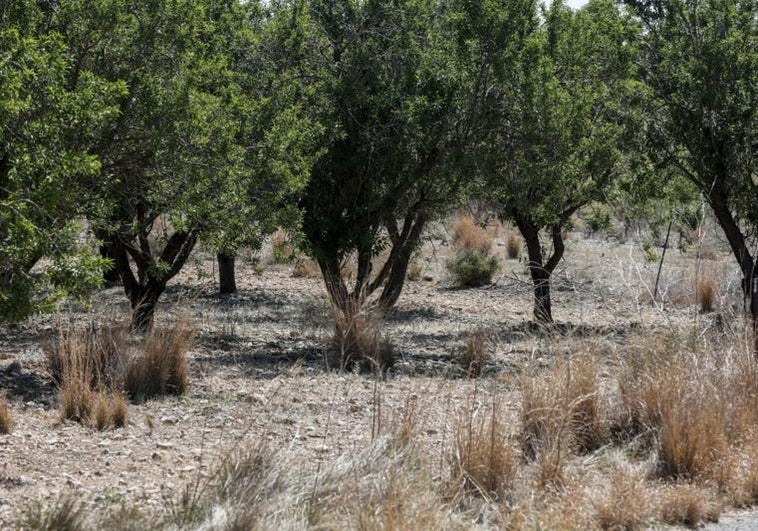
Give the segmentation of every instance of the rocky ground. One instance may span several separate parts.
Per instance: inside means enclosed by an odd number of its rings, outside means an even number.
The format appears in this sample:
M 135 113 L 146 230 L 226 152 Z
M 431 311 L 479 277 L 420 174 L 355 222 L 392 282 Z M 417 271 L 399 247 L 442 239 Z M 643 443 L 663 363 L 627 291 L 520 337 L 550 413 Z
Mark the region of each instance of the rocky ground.
M 12 434 L 0 437 L 0 528 L 10 527 L 25 510 L 37 503 L 49 504 L 70 493 L 98 507 L 117 506 L 125 502 L 158 508 L 173 503 L 184 489 L 211 475 L 221 459 L 235 449 L 264 440 L 295 458 L 304 472 L 313 471 L 341 454 L 363 446 L 395 418 L 392 414 L 412 402 L 423 415 L 422 444 L 442 456 L 456 411 L 465 400 L 509 402 L 515 377 L 530 362 L 546 362 L 568 349 L 575 337 L 592 337 L 610 348 L 623 343 L 631 330 L 689 326 L 723 326 L 724 319 L 713 317 L 734 312 L 736 276 L 728 255 L 698 264 L 692 255 L 669 249 L 661 284 L 669 303 L 653 305 L 648 301 L 658 263 L 646 260 L 639 245 L 592 239 L 574 233 L 554 284 L 554 314 L 561 327 L 548 334 L 530 326 L 532 296 L 524 261 L 510 260 L 493 285 L 476 289 L 455 289 L 446 279 L 443 263 L 450 250 L 438 240 L 425 247 L 423 280 L 408 283 L 396 311 L 387 320 L 386 331 L 399 357 L 388 378 L 337 373 L 327 368 L 331 315 L 320 278 L 292 278 L 292 265 L 267 264 L 259 274 L 245 259 L 238 266 L 238 295 L 221 296 L 216 293 L 213 261 L 201 253 L 171 285 L 158 310 L 157 326 L 186 319 L 197 329 L 198 337 L 190 356 L 191 386 L 187 395 L 129 406 L 129 420 L 126 428 L 101 432 L 60 419 L 54 387 L 45 369 L 43 349 L 58 327 L 95 322 L 122 321 L 127 314 L 126 298 L 117 286 L 95 294 L 91 307 L 68 306 L 58 315 L 0 328 L 0 389 L 4 389 L 16 424 Z M 481 380 L 466 380 L 454 359 L 466 333 L 482 327 L 496 332 L 494 355 Z M 718 280 L 717 313 L 703 316 L 694 309 L 694 277 L 705 269 Z

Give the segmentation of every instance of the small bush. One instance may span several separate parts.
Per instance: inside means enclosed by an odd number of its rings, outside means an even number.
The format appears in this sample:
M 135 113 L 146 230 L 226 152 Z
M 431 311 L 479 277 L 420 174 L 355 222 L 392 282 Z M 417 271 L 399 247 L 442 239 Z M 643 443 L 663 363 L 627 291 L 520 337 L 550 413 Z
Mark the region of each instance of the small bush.
M 362 372 L 374 372 L 383 373 L 390 369 L 395 363 L 395 354 L 392 345 L 382 334 L 383 321 L 381 315 L 349 312 L 345 313 L 335 308 L 334 335 L 332 339 L 332 345 L 339 357 L 340 370 L 346 370 L 357 365 Z
M 475 410 L 468 408 L 454 428 L 454 446 L 451 460 L 453 481 L 457 483 L 470 492 L 484 494 L 503 501 L 510 489 L 517 474 L 519 466 L 519 456 L 513 440 L 506 430 L 500 418 L 497 408 L 493 406 L 489 413 L 480 415 Z
M 165 395 L 182 395 L 186 390 L 188 383 L 188 371 L 187 354 L 194 344 L 195 336 L 194 330 L 185 322 L 180 322 L 172 327 L 163 329 L 155 328 L 145 337 L 141 351 L 131 357 L 125 374 L 124 387 L 127 394 L 132 400 L 144 400 Z
M 126 402 L 121 394 L 117 393 L 108 393 L 100 392 L 93 398 L 94 406 L 94 416 L 93 423 L 95 428 L 101 431 L 114 427 L 119 428 L 124 427 L 126 424 L 128 413 Z
M 480 377 L 490 358 L 490 351 L 492 346 L 493 336 L 492 332 L 480 329 L 466 334 L 464 344 L 457 353 L 456 360 L 469 377 Z
M 698 279 L 697 286 L 697 292 L 698 306 L 703 313 L 713 312 L 716 295 L 715 282 L 712 276 L 703 276 Z
M 447 261 L 446 267 L 452 276 L 457 285 L 465 287 L 475 287 L 490 284 L 494 275 L 498 272 L 500 265 L 497 258 L 487 256 L 479 251 L 467 249 L 459 252 L 452 258 Z
M 10 409 L 7 404 L 6 399 L 4 394 L 0 394 L 0 435 L 6 435 L 12 432 L 14 424 Z
M 612 231 L 613 227 L 613 218 L 611 210 L 607 205 L 601 204 L 594 204 L 587 212 L 585 220 L 588 230 L 593 234 L 601 231 L 606 232 Z
M 93 323 L 85 329 L 71 329 L 59 328 L 56 340 L 47 345 L 45 352 L 48 372 L 55 383 L 62 386 L 65 379 L 64 372 L 77 371 L 77 377 L 89 382 L 90 387 L 100 389 L 117 389 L 122 386 L 124 370 L 129 356 L 128 331 L 126 327 L 114 325 L 97 326 Z
M 539 456 L 560 459 L 561 455 L 552 455 L 556 448 L 586 453 L 593 451 L 603 445 L 607 438 L 607 431 L 600 412 L 598 383 L 599 365 L 596 359 L 590 355 L 578 355 L 573 360 L 557 362 L 546 374 L 539 377 L 526 377 L 522 379 L 522 394 L 521 417 L 522 422 L 521 441 L 524 454 L 528 457 L 535 458 Z
M 521 240 L 519 236 L 513 232 L 509 232 L 506 239 L 506 254 L 509 259 L 517 259 L 521 256 L 522 245 Z
M 489 233 L 483 228 L 476 224 L 472 218 L 468 217 L 462 217 L 457 220 L 453 229 L 453 245 L 456 250 L 461 251 L 467 250 L 472 251 L 476 251 L 488 257 L 492 250 L 493 240 Z
M 295 249 L 290 239 L 285 231 L 279 230 L 272 235 L 272 256 L 274 263 L 281 264 L 287 264 L 292 263 L 295 258 Z

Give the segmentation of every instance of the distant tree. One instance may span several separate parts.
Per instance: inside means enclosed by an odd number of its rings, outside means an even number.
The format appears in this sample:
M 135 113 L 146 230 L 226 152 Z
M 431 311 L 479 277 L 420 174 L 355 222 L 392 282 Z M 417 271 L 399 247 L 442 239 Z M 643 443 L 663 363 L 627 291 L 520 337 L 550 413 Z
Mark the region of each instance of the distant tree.
M 755 249 L 758 224 L 758 189 L 756 183 L 755 149 L 758 142 L 758 4 L 750 0 L 678 0 L 642 1 L 631 0 L 626 2 L 642 26 L 643 53 L 640 73 L 652 94 L 652 103 L 648 114 L 649 152 L 660 168 L 675 170 L 696 186 L 710 206 L 729 244 L 743 276 L 742 288 L 756 327 L 758 323 L 758 272 Z
M 83 295 L 100 281 L 102 268 L 107 264 L 91 252 L 91 245 L 80 239 L 84 233 L 83 216 L 92 210 L 88 205 L 97 203 L 97 196 L 92 194 L 92 183 L 98 180 L 102 166 L 94 150 L 96 139 L 118 114 L 117 101 L 126 92 L 123 83 L 106 81 L 90 73 L 81 73 L 63 34 L 47 27 L 48 13 L 35 2 L 28 0 L 11 0 L 0 5 L 0 320 L 20 320 L 34 313 L 51 310 L 60 298 L 67 295 Z
M 156 305 L 167 284 L 182 268 L 198 241 L 206 238 L 211 246 L 224 234 L 240 238 L 256 238 L 262 222 L 279 211 L 281 198 L 304 185 L 309 161 L 300 156 L 299 144 L 306 141 L 309 129 L 300 117 L 298 106 L 286 103 L 287 87 L 278 86 L 266 70 L 265 46 L 260 43 L 266 11 L 256 2 L 241 3 L 231 0 L 180 0 L 172 3 L 143 1 L 126 3 L 119 0 L 73 1 L 60 5 L 53 23 L 61 26 L 82 70 L 112 80 L 124 80 L 129 94 L 120 100 L 119 118 L 101 137 L 95 149 L 104 163 L 100 174 L 113 176 L 102 181 L 98 193 L 106 199 L 111 217 L 96 228 L 106 241 L 133 310 L 132 327 L 144 330 L 151 325 Z
M 588 5 L 575 12 L 559 1 L 553 2 L 539 18 L 534 8 L 514 69 L 501 68 L 496 53 L 490 60 L 490 67 L 497 82 L 490 94 L 491 125 L 482 156 L 488 190 L 494 190 L 500 201 L 500 216 L 513 222 L 523 237 L 527 248 L 529 269 L 534 287 L 534 317 L 538 322 L 552 322 L 551 276 L 563 257 L 565 246 L 562 233 L 576 211 L 593 201 L 604 201 L 604 195 L 618 177 L 631 171 L 624 152 L 634 141 L 635 128 L 629 124 L 635 119 L 633 110 L 639 93 L 634 78 L 634 31 L 610 0 L 591 0 Z M 546 232 L 552 246 L 547 251 L 540 239 Z
M 481 105 L 484 88 L 476 65 L 464 62 L 457 44 L 462 14 L 449 4 L 433 0 L 376 1 L 364 2 L 311 0 L 305 21 L 309 30 L 303 43 L 304 74 L 319 81 L 320 92 L 314 96 L 320 122 L 326 125 L 325 151 L 315 165 L 301 204 L 304 218 L 303 229 L 307 249 L 319 264 L 332 302 L 345 314 L 359 309 L 373 293 L 378 293 L 379 307 L 392 308 L 401 294 L 409 262 L 427 224 L 461 198 L 470 178 L 468 153 L 480 115 L 488 111 Z M 345 263 L 355 260 L 355 280 L 350 287 L 341 274 Z M 374 260 L 383 252 L 388 258 L 375 269 Z M 508 34 L 500 44 L 508 46 Z

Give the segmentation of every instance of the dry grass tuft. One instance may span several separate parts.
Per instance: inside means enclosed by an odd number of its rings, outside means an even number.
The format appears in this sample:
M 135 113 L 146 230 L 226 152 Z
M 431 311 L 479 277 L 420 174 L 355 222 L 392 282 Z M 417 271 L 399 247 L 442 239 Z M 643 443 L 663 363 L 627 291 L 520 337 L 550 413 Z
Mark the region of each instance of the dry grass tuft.
M 515 232 L 509 231 L 506 240 L 506 252 L 508 259 L 517 259 L 520 257 L 522 249 L 522 243 L 520 238 Z
M 14 424 L 10 409 L 8 405 L 4 394 L 0 392 L 0 435 L 5 435 L 9 434 L 13 430 Z
M 77 372 L 76 376 L 89 383 L 90 388 L 105 389 L 119 389 L 123 382 L 123 375 L 129 356 L 128 327 L 113 325 L 98 326 L 92 323 L 84 329 L 66 329 L 60 326 L 56 340 L 48 344 L 45 349 L 48 372 L 55 383 L 61 386 L 65 383 L 67 373 Z
M 194 344 L 196 331 L 183 321 L 171 327 L 161 329 L 155 328 L 145 337 L 141 351 L 131 357 L 124 377 L 124 388 L 129 397 L 135 400 L 146 400 L 154 397 L 166 395 L 181 395 L 186 391 L 188 384 L 188 369 L 187 354 Z
M 40 503 L 35 504 L 28 508 L 21 522 L 19 522 L 18 528 L 39 531 L 79 531 L 85 528 L 84 525 L 85 514 L 83 505 L 70 496 L 60 498 L 53 506 L 46 508 Z
M 720 506 L 713 500 L 709 499 L 704 491 L 696 486 L 689 484 L 677 484 L 672 486 L 664 488 L 659 500 L 659 517 L 663 522 L 673 525 L 683 525 L 694 528 L 707 521 L 718 521 L 720 514 Z
M 521 386 L 522 393 L 521 416 L 522 428 L 520 436 L 522 448 L 526 457 L 535 458 L 540 454 L 550 462 L 562 460 L 564 451 L 571 449 L 580 453 L 587 453 L 600 447 L 607 439 L 607 431 L 600 412 L 598 383 L 599 363 L 593 355 L 581 354 L 572 359 L 558 361 L 545 375 L 522 377 Z
M 471 217 L 465 216 L 459 218 L 455 223 L 453 230 L 453 246 L 457 251 L 468 250 L 477 251 L 486 256 L 492 253 L 493 239 L 487 231 L 476 223 Z
M 320 269 L 316 261 L 311 259 L 298 259 L 295 263 L 292 274 L 293 278 L 318 278 L 322 275 Z
M 452 468 L 451 475 L 453 484 L 461 487 L 466 491 L 501 500 L 505 500 L 519 469 L 519 457 L 513 437 L 506 430 L 497 407 L 494 405 L 487 413 L 473 408 L 467 408 L 454 428 L 453 441 L 454 445 L 450 461 Z
M 335 307 L 334 312 L 334 333 L 331 343 L 339 358 L 339 368 L 343 371 L 356 366 L 363 372 L 383 373 L 392 368 L 395 362 L 395 354 L 392 344 L 383 334 L 383 319 L 379 313 L 352 312 L 343 312 Z
M 622 466 L 617 466 L 610 472 L 610 486 L 599 498 L 595 499 L 593 503 L 596 513 L 595 519 L 600 528 L 608 530 L 633 530 L 646 528 L 653 514 L 653 504 L 649 490 L 645 482 L 644 474 L 636 470 L 625 470 Z
M 656 442 L 660 474 L 666 477 L 698 478 L 708 474 L 714 464 L 722 461 L 728 451 L 729 405 L 732 399 L 727 396 L 735 387 L 727 384 L 718 371 L 702 367 L 696 355 L 687 355 L 675 338 L 664 337 L 644 344 L 648 347 L 629 357 L 618 379 L 625 418 L 619 423 L 631 437 L 648 434 Z
M 697 294 L 698 306 L 703 313 L 708 313 L 713 311 L 716 297 L 715 281 L 711 275 L 706 275 L 699 278 L 697 282 Z
M 477 378 L 482 375 L 486 366 L 489 362 L 491 358 L 491 353 L 496 336 L 492 331 L 483 329 L 478 329 L 466 334 L 463 346 L 458 351 L 456 355 L 456 362 L 465 372 L 468 377 Z
M 95 428 L 101 431 L 115 427 L 120 428 L 125 426 L 128 418 L 128 410 L 126 402 L 121 394 L 117 393 L 108 393 L 100 392 L 93 397 L 94 407 L 94 414 L 93 423 Z

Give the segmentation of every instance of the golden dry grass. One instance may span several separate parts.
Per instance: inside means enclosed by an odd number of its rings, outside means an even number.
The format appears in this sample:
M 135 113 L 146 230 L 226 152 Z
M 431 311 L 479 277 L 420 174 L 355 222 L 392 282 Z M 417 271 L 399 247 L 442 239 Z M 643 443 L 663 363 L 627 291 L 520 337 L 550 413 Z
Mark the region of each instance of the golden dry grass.
M 697 282 L 697 298 L 700 311 L 704 313 L 708 313 L 713 311 L 716 299 L 716 286 L 714 278 L 709 275 L 704 275 L 699 278 Z
M 471 250 L 480 252 L 484 255 L 488 255 L 492 252 L 493 240 L 492 236 L 483 228 L 475 223 L 471 217 L 464 216 L 459 218 L 454 224 L 452 237 L 453 239 L 453 247 L 457 250 Z
M 0 435 L 6 435 L 12 432 L 14 425 L 13 417 L 10 409 L 7 403 L 5 395 L 2 393 L 0 393 Z
M 187 355 L 194 344 L 196 331 L 183 320 L 168 328 L 153 328 L 145 338 L 140 350 L 130 358 L 124 377 L 124 388 L 128 396 L 134 400 L 144 400 L 165 395 L 181 395 L 187 390 L 189 375 Z
M 491 354 L 496 336 L 494 331 L 483 329 L 477 329 L 465 334 L 463 346 L 456 353 L 455 359 L 468 377 L 481 377 L 487 364 L 491 359 Z
M 382 373 L 391 368 L 395 362 L 395 354 L 392 344 L 385 336 L 382 316 L 378 312 L 354 311 L 344 312 L 334 307 L 334 333 L 331 340 L 331 345 L 338 358 L 336 365 L 343 371 L 356 366 L 363 372 L 371 372 Z
M 509 259 L 517 259 L 521 256 L 522 246 L 521 238 L 513 231 L 509 231 L 506 240 L 505 244 L 506 248 L 506 254 Z

